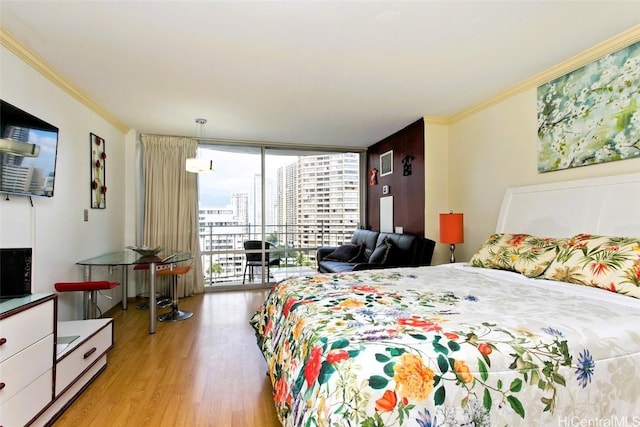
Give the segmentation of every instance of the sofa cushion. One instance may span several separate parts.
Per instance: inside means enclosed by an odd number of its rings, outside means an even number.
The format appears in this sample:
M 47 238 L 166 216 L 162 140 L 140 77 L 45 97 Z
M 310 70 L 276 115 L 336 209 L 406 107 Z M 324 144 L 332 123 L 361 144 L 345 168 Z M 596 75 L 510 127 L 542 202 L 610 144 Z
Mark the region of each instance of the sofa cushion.
M 351 238 L 351 243 L 358 245 L 364 245 L 364 249 L 362 262 L 367 262 L 376 246 L 378 240 L 379 232 L 370 230 L 362 229 L 356 229 L 353 234 Z
M 319 264 L 321 272 L 340 273 L 353 271 L 354 269 L 360 263 L 353 263 L 338 261 L 334 261 L 323 259 Z
M 332 252 L 324 257 L 324 259 L 328 260 L 348 262 L 357 262 L 361 258 L 364 249 L 364 245 L 345 244 L 338 247 Z
M 392 247 L 387 255 L 385 262 L 384 264 L 401 266 L 414 265 L 420 265 L 421 263 L 422 248 L 425 239 L 414 235 L 382 232 L 378 235 L 378 244 L 385 240 L 385 239 L 389 241 Z
M 376 264 L 386 264 L 392 259 L 391 253 L 393 248 L 393 244 L 389 238 L 384 237 L 380 243 L 376 247 L 369 258 L 369 263 Z

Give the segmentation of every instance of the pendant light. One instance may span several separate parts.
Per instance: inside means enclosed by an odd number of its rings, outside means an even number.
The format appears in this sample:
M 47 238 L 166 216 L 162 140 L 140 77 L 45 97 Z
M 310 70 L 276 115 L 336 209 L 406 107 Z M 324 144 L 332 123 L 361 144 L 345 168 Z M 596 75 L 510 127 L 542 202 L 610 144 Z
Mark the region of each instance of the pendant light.
M 198 156 L 194 158 L 187 158 L 186 161 L 185 168 L 187 172 L 196 173 L 210 173 L 214 172 L 214 165 L 212 160 L 203 159 Z M 199 137 L 204 137 L 204 126 L 207 122 L 207 119 L 201 118 L 196 118 L 195 121 L 198 126 L 199 124 Z

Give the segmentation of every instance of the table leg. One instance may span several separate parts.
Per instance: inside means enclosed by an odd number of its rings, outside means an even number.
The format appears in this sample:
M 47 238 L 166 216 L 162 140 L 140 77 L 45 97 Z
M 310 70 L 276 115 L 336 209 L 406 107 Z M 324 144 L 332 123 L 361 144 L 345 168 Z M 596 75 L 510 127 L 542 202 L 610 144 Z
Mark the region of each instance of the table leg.
M 121 282 L 122 290 L 122 309 L 127 311 L 128 307 L 128 266 L 123 264 L 122 266 L 121 264 L 122 272 L 122 284 Z
M 152 261 L 149 265 L 150 280 L 149 287 L 149 301 L 148 305 L 149 315 L 149 334 L 154 334 L 156 325 L 156 309 L 155 286 L 155 277 L 156 263 Z
M 89 301 L 89 292 L 83 292 L 83 319 L 90 319 L 90 305 L 93 301 Z M 84 281 L 91 282 L 91 266 L 85 264 L 84 269 Z

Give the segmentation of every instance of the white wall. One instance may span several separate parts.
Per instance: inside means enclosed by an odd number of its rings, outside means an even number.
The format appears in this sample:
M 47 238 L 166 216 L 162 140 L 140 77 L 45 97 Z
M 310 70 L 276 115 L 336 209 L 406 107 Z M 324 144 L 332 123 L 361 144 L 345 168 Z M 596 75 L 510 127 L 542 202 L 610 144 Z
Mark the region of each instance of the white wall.
M 40 74 L 4 47 L 0 47 L 0 98 L 60 128 L 54 198 L 33 198 L 33 208 L 26 197 L 9 196 L 8 200 L 3 196 L 0 201 L 0 247 L 33 247 L 32 286 L 35 293 L 54 292 L 54 282 L 83 280 L 82 268 L 74 263 L 80 260 L 112 251 L 122 250 L 125 243 L 125 176 L 130 175 L 125 173 L 125 136 L 122 132 Z M 106 160 L 107 204 L 104 210 L 90 209 L 90 152 L 89 135 L 93 132 L 106 140 Z M 78 319 L 82 317 L 82 297 L 78 294 L 62 294 L 59 299 L 59 320 Z M 94 271 L 92 278 L 121 281 L 119 268 L 110 273 L 106 267 Z M 100 307 L 104 311 L 121 301 L 121 289 L 117 288 L 109 293 L 114 299 L 99 298 Z M 89 222 L 83 222 L 83 209 L 89 209 Z
M 450 205 L 465 213 L 465 243 L 456 247 L 457 260 L 468 261 L 483 241 L 494 231 L 504 191 L 509 186 L 525 185 L 621 174 L 640 171 L 640 158 L 631 159 L 541 174 L 537 170 L 537 130 L 536 89 L 532 88 L 478 112 L 451 125 L 449 131 L 449 189 Z M 437 249 L 442 251 L 445 245 L 439 244 Z

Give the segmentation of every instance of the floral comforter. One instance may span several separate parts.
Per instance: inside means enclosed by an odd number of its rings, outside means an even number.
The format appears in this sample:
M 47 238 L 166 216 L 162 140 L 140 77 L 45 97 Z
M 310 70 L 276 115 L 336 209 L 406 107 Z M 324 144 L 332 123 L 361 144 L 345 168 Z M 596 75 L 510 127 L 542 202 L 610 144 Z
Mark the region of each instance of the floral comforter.
M 251 321 L 268 366 L 278 416 L 284 426 L 403 426 L 606 425 L 640 424 L 640 327 L 640 301 L 593 288 L 552 281 L 529 279 L 513 273 L 455 265 L 393 269 L 291 278 L 276 285 Z

